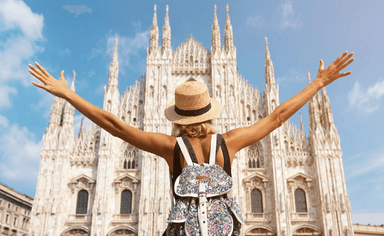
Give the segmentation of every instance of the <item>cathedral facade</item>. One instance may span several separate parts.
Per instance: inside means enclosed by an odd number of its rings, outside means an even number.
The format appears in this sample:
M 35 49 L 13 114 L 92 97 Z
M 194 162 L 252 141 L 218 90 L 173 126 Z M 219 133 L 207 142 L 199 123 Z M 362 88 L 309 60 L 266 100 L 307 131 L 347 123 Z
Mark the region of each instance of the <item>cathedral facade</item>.
M 64 100 L 54 97 L 49 124 L 43 138 L 43 145 L 35 199 L 32 211 L 30 236 L 75 235 L 109 236 L 118 235 L 161 236 L 167 225 L 166 221 L 173 204 L 168 164 L 161 157 L 143 151 L 113 136 L 93 124 L 85 128 L 81 127 L 78 134 L 74 135 L 74 107 Z M 305 135 L 302 120 L 299 128 L 288 121 L 258 142 L 238 152 L 234 158 L 232 166 L 232 177 L 234 185 L 231 195 L 239 204 L 245 221 L 240 235 L 261 235 L 296 236 L 300 235 L 349 236 L 354 235 L 351 216 L 351 210 L 346 188 L 339 137 L 333 119 L 329 98 L 324 88 L 308 102 L 310 120 L 309 137 Z M 103 108 L 130 125 L 145 131 L 171 134 L 172 124 L 164 117 L 164 108 L 173 100 L 176 87 L 191 77 L 208 85 L 210 96 L 222 103 L 222 113 L 212 121 L 217 131 L 223 133 L 236 128 L 249 126 L 270 115 L 279 104 L 279 87 L 275 82 L 273 65 L 266 38 L 265 88 L 262 94 L 238 73 L 237 57 L 227 5 L 227 12 L 223 47 L 215 5 L 212 32 L 212 43 L 210 51 L 191 35 L 175 49 L 171 49 L 171 30 L 167 9 L 162 34 L 161 47 L 155 6 L 146 63 L 146 73 L 122 94 L 118 90 L 118 64 L 117 38 L 107 84 L 105 88 Z M 75 89 L 73 78 L 71 89 Z

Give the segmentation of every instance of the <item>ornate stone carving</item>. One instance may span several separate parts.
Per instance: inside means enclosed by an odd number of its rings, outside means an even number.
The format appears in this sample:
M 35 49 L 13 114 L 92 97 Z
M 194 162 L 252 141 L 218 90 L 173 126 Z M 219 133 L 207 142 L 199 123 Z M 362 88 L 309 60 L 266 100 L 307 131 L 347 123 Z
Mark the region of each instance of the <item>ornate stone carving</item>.
M 115 189 L 116 194 L 120 192 L 124 189 L 130 189 L 134 192 L 136 192 L 137 185 L 140 181 L 138 178 L 134 177 L 129 174 L 125 174 L 115 179 L 113 182 Z
M 74 194 L 76 189 L 80 190 L 83 189 L 89 190 L 89 191 L 92 195 L 96 181 L 89 177 L 83 174 L 73 179 L 69 182 L 69 187 L 71 188 L 72 194 Z
M 172 74 L 211 74 L 210 59 L 210 55 L 205 47 L 199 42 L 191 35 L 188 39 L 177 48 L 173 53 L 173 59 Z

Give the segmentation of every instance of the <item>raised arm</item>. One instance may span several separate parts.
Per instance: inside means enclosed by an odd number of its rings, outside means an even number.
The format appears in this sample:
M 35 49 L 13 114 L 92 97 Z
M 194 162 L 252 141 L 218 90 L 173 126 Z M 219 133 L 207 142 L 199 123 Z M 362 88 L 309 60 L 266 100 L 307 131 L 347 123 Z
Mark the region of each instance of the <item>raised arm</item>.
M 231 158 L 241 149 L 257 142 L 274 130 L 280 126 L 306 103 L 322 88 L 339 78 L 351 74 L 351 71 L 339 74 L 339 72 L 351 63 L 355 58 L 350 59 L 354 54 L 345 52 L 340 56 L 328 67 L 324 69 L 324 64 L 322 60 L 320 60 L 320 66 L 317 78 L 300 92 L 296 95 L 279 106 L 268 116 L 249 127 L 238 128 L 230 131 L 223 135 L 223 137 L 226 141 Z
M 31 65 L 28 66 L 33 70 L 28 70 L 31 74 L 45 84 L 43 85 L 33 82 L 34 85 L 47 91 L 54 95 L 66 100 L 78 110 L 96 124 L 114 136 L 118 137 L 138 148 L 148 152 L 153 153 L 166 159 L 166 161 L 173 156 L 173 149 L 176 141 L 174 137 L 165 134 L 146 132 L 126 124 L 112 114 L 91 104 L 75 93 L 75 92 L 68 88 L 64 75 L 64 71 L 61 71 L 60 76 L 60 81 L 54 78 L 40 65 L 36 62 L 38 69 Z

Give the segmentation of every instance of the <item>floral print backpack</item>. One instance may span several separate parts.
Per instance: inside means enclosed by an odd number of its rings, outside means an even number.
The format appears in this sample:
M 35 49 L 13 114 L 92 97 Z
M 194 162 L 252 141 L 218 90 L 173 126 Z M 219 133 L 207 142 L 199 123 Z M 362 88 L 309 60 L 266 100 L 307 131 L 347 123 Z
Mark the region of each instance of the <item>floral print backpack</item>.
M 176 202 L 173 207 L 172 211 L 167 220 L 168 226 L 163 235 L 213 236 L 236 235 L 240 235 L 241 224 L 243 224 L 243 218 L 239 207 L 235 201 L 227 195 L 232 190 L 232 181 L 229 164 L 230 162 L 228 152 L 225 143 L 220 134 L 214 134 L 211 138 L 211 143 L 209 163 L 203 163 L 199 165 L 191 144 L 186 136 L 178 137 L 175 149 L 176 154 L 178 149 L 178 154 L 174 156 L 174 164 L 178 159 L 178 164 L 181 170 L 179 154 L 181 149 L 187 164 L 182 170 L 181 174 L 177 176 L 176 170 L 177 165 L 174 165 L 173 191 Z M 216 153 L 221 145 L 225 161 L 224 169 L 215 164 Z

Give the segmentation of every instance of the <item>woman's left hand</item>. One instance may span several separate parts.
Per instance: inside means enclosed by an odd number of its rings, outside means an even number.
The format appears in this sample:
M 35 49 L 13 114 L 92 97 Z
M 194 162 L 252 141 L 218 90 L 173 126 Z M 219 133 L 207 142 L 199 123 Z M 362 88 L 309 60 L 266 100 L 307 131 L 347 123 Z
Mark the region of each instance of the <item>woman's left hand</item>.
M 352 73 L 351 71 L 343 73 L 340 74 L 341 69 L 342 70 L 355 60 L 353 59 L 355 58 L 349 59 L 353 56 L 353 52 L 352 51 L 349 55 L 348 52 L 345 52 L 337 58 L 333 63 L 326 68 L 324 70 L 324 63 L 321 59 L 320 62 L 320 66 L 316 80 L 320 83 L 321 87 L 324 87 L 331 83 L 337 79 L 351 74 Z
M 33 70 L 28 70 L 31 74 L 45 84 L 43 85 L 33 82 L 32 83 L 36 86 L 43 89 L 56 96 L 65 99 L 66 94 L 70 91 L 71 91 L 68 87 L 64 75 L 64 71 L 61 71 L 60 76 L 60 80 L 58 80 L 51 76 L 41 65 L 36 62 L 35 63 L 36 65 L 39 69 L 36 68 L 30 64 L 29 63 L 29 67 Z

